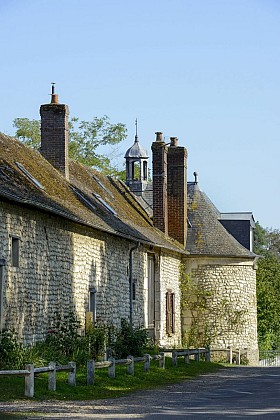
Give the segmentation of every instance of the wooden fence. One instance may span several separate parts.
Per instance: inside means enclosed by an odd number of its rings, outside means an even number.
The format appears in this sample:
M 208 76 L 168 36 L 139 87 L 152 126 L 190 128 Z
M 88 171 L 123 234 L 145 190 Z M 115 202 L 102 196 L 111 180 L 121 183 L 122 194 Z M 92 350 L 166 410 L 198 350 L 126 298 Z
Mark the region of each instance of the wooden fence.
M 199 348 L 197 349 L 166 349 L 157 355 L 152 355 L 146 354 L 142 357 L 137 357 L 129 356 L 125 359 L 118 359 L 110 358 L 106 361 L 98 362 L 90 359 L 87 363 L 87 384 L 92 386 L 95 382 L 95 369 L 108 368 L 108 376 L 111 378 L 115 378 L 117 365 L 127 365 L 127 374 L 134 375 L 134 367 L 135 363 L 143 363 L 144 371 L 147 372 L 150 370 L 150 364 L 152 360 L 157 360 L 160 368 L 165 369 L 165 357 L 166 353 L 172 354 L 172 365 L 177 366 L 179 357 L 184 357 L 185 363 L 189 363 L 192 358 L 197 362 L 201 361 L 202 356 L 205 361 L 211 362 L 211 351 L 216 352 L 221 351 L 228 352 L 229 361 L 232 361 L 233 357 L 233 353 L 237 353 L 236 363 L 240 363 L 240 350 L 226 349 L 219 349 Z M 56 373 L 60 371 L 68 371 L 68 383 L 72 386 L 76 386 L 76 366 L 75 362 L 70 362 L 66 365 L 57 365 L 53 362 L 50 362 L 48 366 L 36 368 L 33 364 L 28 364 L 24 370 L 6 370 L 0 371 L 0 375 L 8 375 L 25 376 L 25 391 L 24 395 L 27 397 L 34 397 L 35 378 L 35 374 L 46 372 L 48 373 L 48 389 L 52 391 L 56 391 Z
M 46 372 L 48 372 L 48 389 L 52 391 L 56 391 L 56 372 L 61 371 L 68 371 L 68 381 L 69 385 L 76 386 L 76 362 L 69 362 L 68 365 L 64 365 L 56 366 L 55 362 L 50 362 L 47 367 L 43 367 L 35 368 L 33 364 L 27 364 L 25 370 L 6 370 L 0 371 L 0 375 L 4 375 L 6 376 L 10 375 L 23 376 L 25 377 L 25 391 L 24 395 L 27 397 L 32 397 L 34 396 L 35 374 Z

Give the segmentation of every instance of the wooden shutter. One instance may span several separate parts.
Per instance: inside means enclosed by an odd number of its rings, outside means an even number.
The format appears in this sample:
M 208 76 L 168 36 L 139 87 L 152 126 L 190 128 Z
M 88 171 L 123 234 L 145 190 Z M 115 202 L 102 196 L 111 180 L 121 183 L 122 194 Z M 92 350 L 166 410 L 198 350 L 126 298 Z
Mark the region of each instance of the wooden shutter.
M 175 332 L 175 294 L 170 291 L 169 290 L 166 294 L 166 331 L 169 336 Z

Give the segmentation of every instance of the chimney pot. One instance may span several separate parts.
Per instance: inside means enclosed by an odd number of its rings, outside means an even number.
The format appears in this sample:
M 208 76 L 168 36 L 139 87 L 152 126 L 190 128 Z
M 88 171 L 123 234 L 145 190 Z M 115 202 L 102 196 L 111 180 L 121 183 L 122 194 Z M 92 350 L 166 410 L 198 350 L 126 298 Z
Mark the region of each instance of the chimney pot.
M 156 136 L 156 141 L 158 142 L 162 142 L 163 141 L 162 138 L 162 132 L 155 132 Z
M 51 104 L 59 104 L 58 98 L 58 94 L 52 94 L 51 97 Z
M 170 137 L 170 140 L 171 146 L 176 147 L 178 146 L 178 138 L 176 137 Z

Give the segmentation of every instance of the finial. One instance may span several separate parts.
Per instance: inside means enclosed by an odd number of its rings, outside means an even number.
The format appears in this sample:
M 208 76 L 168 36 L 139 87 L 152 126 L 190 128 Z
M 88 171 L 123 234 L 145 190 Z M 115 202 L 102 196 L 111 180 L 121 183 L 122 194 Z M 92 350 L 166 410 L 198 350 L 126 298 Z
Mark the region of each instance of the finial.
M 194 172 L 193 174 L 195 178 L 195 184 L 198 184 L 198 172 Z
M 52 85 L 51 102 L 51 104 L 56 104 L 60 103 L 58 101 L 58 96 L 59 95 L 55 94 L 55 84 L 57 83 L 53 82 L 51 83 Z
M 138 131 L 137 133 L 138 128 L 138 124 L 137 117 L 135 121 L 136 131 L 135 138 L 135 142 L 138 142 Z

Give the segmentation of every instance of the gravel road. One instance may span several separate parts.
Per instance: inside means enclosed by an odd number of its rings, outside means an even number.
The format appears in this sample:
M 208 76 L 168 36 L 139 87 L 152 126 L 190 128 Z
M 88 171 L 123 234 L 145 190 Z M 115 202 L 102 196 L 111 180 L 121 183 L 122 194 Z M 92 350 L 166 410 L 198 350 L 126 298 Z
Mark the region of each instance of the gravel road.
M 184 418 L 205 420 L 220 419 L 241 419 L 248 418 L 271 420 L 280 419 L 280 368 L 240 367 L 223 368 L 215 373 L 206 374 L 194 379 L 175 384 L 158 389 L 133 393 L 125 397 L 108 400 L 76 401 L 45 401 L 41 402 L 29 400 L 0 403 L 0 420 L 11 419 L 86 419 L 141 419 L 152 420 L 186 419 Z

